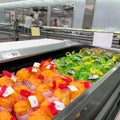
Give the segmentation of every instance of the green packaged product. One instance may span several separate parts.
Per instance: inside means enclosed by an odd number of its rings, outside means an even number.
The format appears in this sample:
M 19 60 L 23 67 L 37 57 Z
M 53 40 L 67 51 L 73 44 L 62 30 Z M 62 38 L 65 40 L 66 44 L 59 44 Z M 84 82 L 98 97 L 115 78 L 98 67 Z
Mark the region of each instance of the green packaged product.
M 88 80 L 92 82 L 94 82 L 99 79 L 113 67 L 117 63 L 115 62 L 120 62 L 120 54 L 117 54 L 113 52 L 110 52 L 110 51 L 98 48 L 83 48 L 77 53 L 74 52 L 76 51 L 69 53 L 71 52 L 66 52 L 65 55 L 67 55 L 58 59 L 55 59 L 55 64 L 56 68 L 60 71 L 61 74 L 65 74 L 70 75 L 74 77 L 74 79 L 79 80 Z

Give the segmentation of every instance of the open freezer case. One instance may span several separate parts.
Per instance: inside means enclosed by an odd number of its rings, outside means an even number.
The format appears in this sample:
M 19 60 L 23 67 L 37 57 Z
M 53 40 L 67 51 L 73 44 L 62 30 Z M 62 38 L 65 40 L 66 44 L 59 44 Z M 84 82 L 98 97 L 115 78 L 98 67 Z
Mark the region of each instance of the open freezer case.
M 93 83 L 91 87 L 84 92 L 83 94 L 78 97 L 73 101 L 64 109 L 57 115 L 52 119 L 54 120 L 102 120 L 113 120 L 115 117 L 119 108 L 120 103 L 120 94 L 119 96 L 120 88 L 120 65 L 118 62 L 116 65 L 103 76 L 97 81 Z M 54 43 L 47 45 L 44 45 L 44 47 L 38 45 L 36 51 L 32 51 L 34 47 L 23 49 L 17 49 L 21 55 L 19 56 L 15 56 L 14 58 L 10 58 L 6 59 L 1 55 L 5 52 L 1 52 L 0 72 L 4 71 L 2 70 L 7 70 L 12 72 L 16 72 L 17 71 L 21 68 L 32 66 L 34 62 L 39 62 L 42 60 L 49 59 L 47 58 L 55 59 L 60 58 L 64 56 L 66 52 L 79 52 L 81 49 L 86 48 L 93 48 L 95 47 L 86 45 L 78 44 L 74 44 L 73 42 L 69 41 L 64 41 L 61 43 L 59 43 L 60 41 L 58 43 Z M 12 50 L 12 51 L 16 52 L 16 49 Z M 26 54 L 23 52 L 27 51 L 27 53 Z M 117 53 L 119 52 L 113 51 Z M 54 48 L 53 45 L 53 44 L 54 44 Z

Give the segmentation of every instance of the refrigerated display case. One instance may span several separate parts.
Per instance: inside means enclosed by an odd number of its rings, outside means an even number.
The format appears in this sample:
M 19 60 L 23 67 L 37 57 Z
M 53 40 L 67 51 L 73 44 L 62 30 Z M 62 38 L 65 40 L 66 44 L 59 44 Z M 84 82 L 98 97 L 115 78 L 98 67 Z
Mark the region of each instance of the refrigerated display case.
M 78 97 L 72 102 L 66 108 L 53 118 L 53 120 L 104 120 L 113 120 L 115 117 L 118 111 L 120 104 L 120 94 L 119 96 L 120 88 L 120 63 L 116 63 L 116 65 L 97 81 L 88 89 L 81 95 Z M 65 56 L 65 53 L 69 51 L 70 52 L 74 51 L 77 52 L 81 49 L 84 48 L 92 48 L 95 46 L 91 46 L 78 43 L 77 42 L 75 43 L 69 40 L 55 40 L 43 39 L 43 41 L 41 41 L 35 40 L 28 44 L 27 45 L 28 41 L 19 41 L 19 44 L 16 42 L 12 44 L 11 42 L 11 46 L 14 45 L 15 47 L 3 48 L 3 51 L 0 52 L 0 72 L 5 69 L 11 71 L 16 71 L 23 67 L 31 66 L 35 61 L 38 62 L 49 58 L 56 59 L 54 58 L 59 58 Z M 114 51 L 116 53 L 120 53 L 120 51 L 118 50 L 112 50 L 111 48 L 110 52 Z M 46 43 L 42 44 L 40 44 L 44 41 Z
M 94 32 L 98 32 L 103 33 L 108 31 L 102 30 L 86 29 L 75 28 L 65 27 L 58 27 L 44 26 L 44 29 L 41 31 L 44 36 L 44 33 L 47 37 L 58 38 L 70 39 L 78 41 L 82 41 L 81 40 L 83 41 L 92 42 L 94 34 Z M 117 32 L 112 32 L 114 33 L 113 37 L 113 41 L 112 43 L 116 45 L 120 45 L 120 39 L 119 35 L 120 33 L 116 31 Z

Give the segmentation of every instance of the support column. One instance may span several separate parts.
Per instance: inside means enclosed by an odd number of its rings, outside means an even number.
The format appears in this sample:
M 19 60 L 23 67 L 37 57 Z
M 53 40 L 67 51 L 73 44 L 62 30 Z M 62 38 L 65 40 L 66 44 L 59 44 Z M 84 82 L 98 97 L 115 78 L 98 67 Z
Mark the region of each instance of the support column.
M 93 18 L 95 5 L 96 1 L 97 0 L 86 0 L 86 2 L 85 9 L 83 22 L 82 27 L 84 29 L 91 29 L 92 25 Z
M 48 6 L 47 19 L 47 26 L 50 26 L 50 22 L 51 12 L 51 6 Z
M 0 8 L 0 22 L 3 23 L 5 22 L 5 13 L 4 8 Z

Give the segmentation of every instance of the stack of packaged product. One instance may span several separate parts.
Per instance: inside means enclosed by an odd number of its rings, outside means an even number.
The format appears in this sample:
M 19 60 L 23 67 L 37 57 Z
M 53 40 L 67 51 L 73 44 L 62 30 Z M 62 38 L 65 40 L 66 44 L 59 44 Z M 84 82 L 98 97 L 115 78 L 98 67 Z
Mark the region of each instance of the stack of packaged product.
M 73 53 L 66 52 L 66 56 L 52 60 L 52 59 L 43 60 L 40 62 L 34 62 L 33 65 L 34 66 L 22 68 L 19 70 L 15 72 L 10 72 L 6 70 L 3 70 L 3 71 L 0 78 L 0 119 L 3 120 L 39 120 L 37 119 L 44 120 L 50 120 L 56 115 L 60 112 L 87 89 L 92 85 L 92 83 L 98 80 L 118 62 L 120 62 L 120 54 L 97 48 L 82 48 L 78 53 L 72 52 Z

